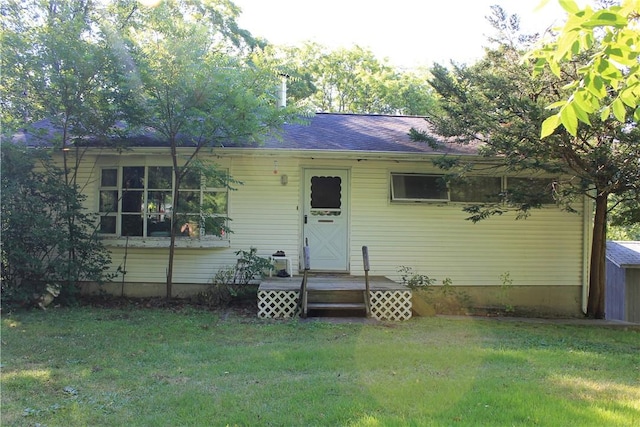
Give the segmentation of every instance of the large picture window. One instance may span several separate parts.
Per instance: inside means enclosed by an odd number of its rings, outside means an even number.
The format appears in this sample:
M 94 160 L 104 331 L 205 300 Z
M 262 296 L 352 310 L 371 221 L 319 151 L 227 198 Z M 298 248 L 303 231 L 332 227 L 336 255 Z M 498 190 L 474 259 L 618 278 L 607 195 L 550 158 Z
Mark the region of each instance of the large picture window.
M 99 196 L 100 232 L 105 235 L 140 237 L 169 237 L 174 225 L 179 236 L 195 238 L 223 238 L 227 220 L 228 192 L 226 183 L 219 179 L 207 181 L 197 173 L 188 173 L 182 180 L 179 191 L 178 212 L 174 212 L 173 191 L 175 184 L 171 166 L 124 166 L 123 167 L 103 168 L 101 172 Z

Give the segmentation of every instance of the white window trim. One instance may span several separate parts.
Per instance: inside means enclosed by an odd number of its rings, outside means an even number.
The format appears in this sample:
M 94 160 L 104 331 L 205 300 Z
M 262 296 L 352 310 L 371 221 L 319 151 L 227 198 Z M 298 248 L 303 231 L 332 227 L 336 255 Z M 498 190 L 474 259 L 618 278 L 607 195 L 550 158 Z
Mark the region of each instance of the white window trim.
M 486 203 L 482 201 L 463 201 L 451 200 L 451 193 L 449 188 L 447 188 L 447 198 L 433 199 L 411 198 L 396 198 L 394 193 L 393 176 L 407 176 L 405 175 L 418 176 L 427 176 L 432 177 L 441 178 L 445 175 L 433 173 L 409 172 L 395 172 L 389 171 L 389 182 L 391 190 L 391 203 L 399 204 L 406 203 L 443 203 L 455 205 L 464 205 Z M 501 178 L 501 187 L 502 191 L 509 191 L 509 179 L 512 178 L 537 179 L 545 180 L 550 179 L 558 179 L 557 177 L 551 176 L 513 176 L 505 175 L 493 176 L 489 175 L 489 177 Z M 543 203 L 542 208 L 554 206 L 554 203 Z M 469 176 L 486 177 L 488 176 L 479 174 L 477 175 L 471 175 Z
M 449 202 L 450 200 L 450 196 L 447 188 L 446 194 L 446 198 L 403 198 L 395 196 L 395 188 L 393 180 L 395 176 L 421 176 L 437 178 L 442 178 L 443 175 L 436 174 L 422 173 L 400 172 L 390 172 L 391 198 L 391 202 L 395 203 L 412 202 L 414 203 L 419 202 L 433 203 L 434 202 L 438 203 Z
M 170 244 L 170 237 L 142 237 L 138 236 L 118 237 L 107 235 L 102 238 L 102 242 L 105 246 L 123 248 L 127 247 L 132 248 L 169 248 Z M 182 248 L 193 248 L 191 249 L 204 248 L 231 247 L 230 239 L 216 239 L 206 236 L 203 238 L 194 238 L 184 237 L 176 238 L 175 243 L 175 247 Z
M 115 216 L 118 220 L 122 215 L 121 209 L 123 185 L 123 167 L 145 167 L 146 174 L 149 167 L 173 167 L 165 162 L 152 163 L 145 161 L 128 159 L 128 161 L 115 164 L 102 164 L 98 170 L 97 189 L 97 202 L 96 211 L 101 217 L 100 204 L 100 193 L 104 187 L 118 192 L 118 211 L 108 216 Z M 135 247 L 158 248 L 168 248 L 170 244 L 170 236 L 155 237 L 145 236 L 121 236 L 121 221 L 116 220 L 116 234 L 100 233 L 99 235 L 104 245 L 108 247 Z M 230 238 L 229 233 L 225 233 L 224 237 L 206 234 L 198 237 L 178 236 L 175 240 L 175 247 L 192 248 L 203 248 L 230 247 Z M 106 169 L 117 169 L 117 184 L 115 188 L 101 186 L 102 172 Z M 229 210 L 229 189 L 221 187 L 215 187 L 201 186 L 199 190 L 201 194 L 201 201 L 203 192 L 227 192 L 227 213 L 213 216 L 227 217 Z M 154 191 L 144 187 L 143 192 L 146 200 L 149 191 Z M 172 180 L 172 195 L 175 184 L 175 176 Z

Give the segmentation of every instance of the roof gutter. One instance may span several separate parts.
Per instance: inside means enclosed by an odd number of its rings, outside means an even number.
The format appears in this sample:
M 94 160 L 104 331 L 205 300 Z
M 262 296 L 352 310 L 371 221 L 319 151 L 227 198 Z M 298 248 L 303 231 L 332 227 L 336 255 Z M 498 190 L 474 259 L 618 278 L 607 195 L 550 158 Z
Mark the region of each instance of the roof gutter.
M 436 152 L 432 153 L 410 152 L 384 151 L 324 150 L 309 150 L 261 148 L 205 147 L 200 153 L 204 155 L 211 155 L 219 157 L 264 157 L 285 156 L 302 159 L 330 159 L 353 160 L 387 160 L 420 161 L 431 160 L 445 155 L 456 157 L 460 156 L 470 159 L 480 159 L 488 163 L 498 160 L 473 154 Z M 169 147 L 131 147 L 121 153 L 115 149 L 96 147 L 88 150 L 97 150 L 101 154 L 106 154 L 111 150 L 115 154 L 148 155 L 169 154 Z M 179 147 L 177 151 L 187 153 L 193 151 L 193 147 Z

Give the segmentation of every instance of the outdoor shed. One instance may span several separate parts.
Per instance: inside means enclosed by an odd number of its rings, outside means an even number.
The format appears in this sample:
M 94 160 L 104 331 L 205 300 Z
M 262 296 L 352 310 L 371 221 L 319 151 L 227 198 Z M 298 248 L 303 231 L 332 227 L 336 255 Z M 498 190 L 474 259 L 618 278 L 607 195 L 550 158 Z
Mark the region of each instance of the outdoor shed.
M 609 320 L 618 320 L 632 322 L 640 322 L 640 241 L 607 241 L 606 270 L 605 318 Z

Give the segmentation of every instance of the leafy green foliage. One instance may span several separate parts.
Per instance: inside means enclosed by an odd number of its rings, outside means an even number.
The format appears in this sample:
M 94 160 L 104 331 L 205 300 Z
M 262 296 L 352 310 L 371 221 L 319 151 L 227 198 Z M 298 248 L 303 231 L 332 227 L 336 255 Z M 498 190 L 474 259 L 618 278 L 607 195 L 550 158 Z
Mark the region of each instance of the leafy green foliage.
M 427 275 L 415 272 L 411 267 L 405 266 L 400 266 L 397 271 L 400 273 L 401 281 L 402 284 L 413 290 L 422 289 L 427 289 L 436 282 L 436 279 L 431 278 Z
M 267 56 L 281 72 L 289 76 L 289 94 L 294 102 L 302 107 L 313 111 L 368 114 L 389 114 L 424 115 L 428 108 L 433 106 L 434 100 L 427 82 L 426 70 L 408 71 L 395 69 L 385 61 L 377 59 L 371 51 L 358 46 L 347 49 L 343 48 L 331 51 L 316 43 L 308 43 L 301 47 L 268 47 L 265 51 Z
M 234 252 L 238 258 L 236 264 L 232 266 L 222 268 L 217 271 L 212 279 L 211 285 L 204 291 L 199 293 L 194 299 L 199 303 L 204 304 L 210 307 L 219 307 L 228 305 L 230 301 L 250 285 L 254 285 L 258 281 L 273 267 L 271 260 L 257 255 L 257 249 L 252 247 L 248 250 L 241 250 Z
M 84 210 L 82 203 L 84 199 L 78 188 L 64 185 L 63 174 L 42 151 L 29 152 L 22 147 L 4 143 L 2 147 L 2 305 L 30 305 L 34 294 L 41 295 L 49 283 L 61 289 L 61 301 L 72 301 L 77 291 L 78 281 L 102 282 L 110 278 L 106 273 L 111 261 L 108 251 L 102 245 L 95 232 L 95 218 Z M 41 163 L 36 170 L 36 157 Z
M 561 97 L 571 97 L 571 86 L 580 79 L 580 70 L 589 66 L 589 56 L 578 52 L 571 56 L 571 62 L 561 64 L 561 79 L 545 68 L 538 68 L 535 78 L 531 72 L 537 62 L 525 52 L 531 49 L 534 38 L 517 36 L 517 20 L 511 19 L 501 8 L 493 7 L 499 37 L 494 40 L 494 47 L 486 51 L 485 57 L 471 66 L 453 65 L 451 69 L 437 65 L 432 70 L 431 84 L 440 97 L 438 108 L 433 110 L 428 119 L 437 134 L 461 143 L 481 143 L 480 154 L 492 158 L 492 167 L 506 172 L 508 176 L 537 176 L 556 177 L 547 190 L 559 205 L 572 212 L 574 199 L 581 204 L 585 196 L 596 201 L 591 266 L 589 316 L 604 317 L 604 264 L 607 216 L 607 200 L 612 194 L 631 201 L 638 200 L 640 176 L 640 146 L 637 142 L 640 135 L 638 127 L 621 122 L 611 115 L 601 119 L 595 110 L 590 114 L 577 113 L 573 118 L 567 110 L 563 113 L 574 133 L 558 128 L 541 141 L 540 134 L 542 129 L 562 121 L 564 117 L 554 118 L 546 107 Z M 541 207 L 544 194 L 525 187 L 523 192 L 505 193 L 505 203 L 478 204 L 464 208 L 471 214 L 469 220 L 478 221 L 512 210 L 518 211 L 516 217 L 526 217 L 533 208 Z M 458 162 L 437 162 L 451 173 L 465 174 L 471 162 L 462 160 Z M 424 140 L 416 132 L 416 140 Z
M 612 117 L 620 123 L 634 122 L 637 124 L 640 120 L 640 57 L 637 49 L 640 44 L 640 34 L 638 27 L 640 16 L 640 5 L 637 0 L 624 0 L 620 4 L 594 10 L 588 5 L 581 10 L 573 0 L 566 0 L 559 2 L 568 14 L 565 25 L 554 40 L 535 50 L 532 54 L 536 61 L 533 75 L 540 75 L 547 66 L 558 79 L 562 78 L 563 64 L 569 63 L 583 52 L 589 52 L 588 60 L 577 71 L 578 77 L 566 86 L 569 91 L 569 96 L 550 104 L 548 108 L 559 111 L 542 122 L 541 138 L 550 136 L 561 124 L 572 136 L 577 136 L 579 121 L 587 125 L 593 124 L 590 116 L 597 115 L 602 122 Z
M 233 283 L 236 284 L 248 284 L 263 277 L 269 270 L 273 268 L 273 264 L 269 258 L 261 257 L 257 255 L 257 248 L 252 247 L 248 250 L 241 250 L 234 252 L 238 258 Z
M 124 82 L 128 63 L 117 56 L 118 50 L 111 45 L 109 28 L 102 19 L 96 3 L 88 0 L 50 0 L 45 2 L 37 0 L 9 0 L 2 5 L 4 23 L 3 42 L 0 46 L 3 73 L 1 83 L 3 91 L 3 123 L 10 129 L 24 128 L 36 121 L 46 119 L 61 132 L 53 142 L 60 149 L 88 137 L 97 138 L 118 133 L 113 124 L 124 118 L 125 106 L 131 102 L 131 92 Z

